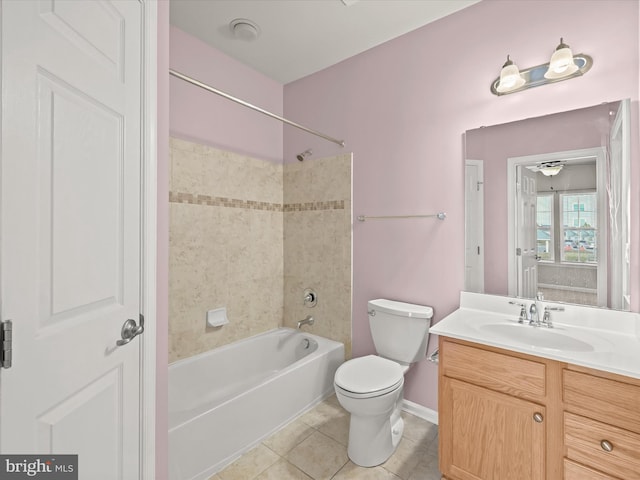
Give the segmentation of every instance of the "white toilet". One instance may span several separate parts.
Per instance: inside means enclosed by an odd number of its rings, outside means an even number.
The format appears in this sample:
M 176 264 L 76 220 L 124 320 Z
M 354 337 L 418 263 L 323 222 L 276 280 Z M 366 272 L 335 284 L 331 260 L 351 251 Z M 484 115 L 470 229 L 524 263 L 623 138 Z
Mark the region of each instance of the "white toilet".
M 411 364 L 425 358 L 428 339 L 428 333 L 433 312 L 431 307 L 381 299 L 368 301 L 368 312 L 370 328 L 377 354 L 352 359 L 342 364 L 335 373 L 334 384 L 338 402 L 351 414 L 348 447 L 348 456 L 355 464 L 365 467 L 376 466 L 386 461 L 394 452 L 402 436 L 404 425 L 401 416 L 404 376 Z

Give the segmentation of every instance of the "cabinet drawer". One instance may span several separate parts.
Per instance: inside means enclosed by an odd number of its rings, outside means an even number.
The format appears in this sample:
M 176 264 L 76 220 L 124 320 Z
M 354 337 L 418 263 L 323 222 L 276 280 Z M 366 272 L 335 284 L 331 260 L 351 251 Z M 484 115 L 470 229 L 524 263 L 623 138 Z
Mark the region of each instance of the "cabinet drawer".
M 639 386 L 568 370 L 563 371 L 563 397 L 567 410 L 599 420 L 640 434 L 640 390 Z
M 591 469 L 582 465 L 573 462 L 565 458 L 564 461 L 564 480 L 620 480 L 616 477 L 613 477 Z
M 517 396 L 540 398 L 545 396 L 545 364 L 529 360 L 446 341 L 444 341 L 440 350 L 440 360 L 444 376 L 458 379 L 497 391 Z
M 567 455 L 569 459 L 611 475 L 628 480 L 640 480 L 640 435 L 620 428 L 598 422 L 594 420 L 565 412 L 564 417 L 564 441 Z M 601 444 L 606 440 L 612 447 L 612 451 L 606 451 Z

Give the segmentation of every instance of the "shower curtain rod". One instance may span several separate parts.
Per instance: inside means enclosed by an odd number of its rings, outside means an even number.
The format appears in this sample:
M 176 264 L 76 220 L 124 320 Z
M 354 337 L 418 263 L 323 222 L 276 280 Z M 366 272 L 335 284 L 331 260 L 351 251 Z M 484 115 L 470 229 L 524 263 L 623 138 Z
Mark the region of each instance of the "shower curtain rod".
M 306 127 L 247 102 L 224 92 L 174 70 L 169 68 L 169 74 L 201 88 L 247 107 L 265 115 L 278 120 L 286 124 L 297 128 L 337 144 L 344 148 L 345 142 Z

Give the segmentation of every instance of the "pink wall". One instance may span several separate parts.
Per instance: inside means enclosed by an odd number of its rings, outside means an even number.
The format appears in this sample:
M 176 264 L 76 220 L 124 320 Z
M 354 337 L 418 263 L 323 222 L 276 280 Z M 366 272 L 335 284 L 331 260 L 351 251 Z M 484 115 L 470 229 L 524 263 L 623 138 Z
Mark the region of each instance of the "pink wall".
M 168 325 L 168 255 L 169 233 L 168 195 L 169 173 L 169 80 L 167 74 L 169 63 L 169 2 L 158 2 L 158 57 L 157 62 L 158 74 L 157 93 L 158 97 L 157 110 L 157 182 L 157 264 L 156 335 L 156 456 L 156 480 L 168 480 Z
M 282 162 L 282 124 L 278 121 L 251 110 L 172 76 L 170 80 L 170 132 L 172 136 L 194 141 L 276 162 Z M 170 68 L 278 115 L 282 115 L 283 101 L 283 85 L 246 66 L 171 25 Z
M 436 322 L 456 308 L 463 283 L 464 226 L 463 201 L 463 132 L 470 129 L 594 105 L 601 102 L 630 98 L 637 109 L 638 93 L 638 1 L 593 0 L 517 1 L 487 0 L 284 87 L 284 116 L 346 141 L 345 150 L 354 152 L 353 182 L 354 214 L 378 215 L 447 212 L 447 220 L 408 220 L 355 222 L 353 229 L 353 351 L 356 356 L 373 352 L 366 311 L 366 301 L 380 296 L 434 306 Z M 523 68 L 547 62 L 561 35 L 575 51 L 589 53 L 594 59 L 593 69 L 584 77 L 502 97 L 494 97 L 488 89 L 508 54 Z M 424 360 L 407 375 L 405 397 L 428 408 L 437 409 L 437 368 Z M 296 153 L 312 147 L 317 158 L 342 152 L 340 147 L 285 126 L 284 161 L 293 161 Z M 639 205 L 637 190 L 631 204 Z M 639 237 L 637 225 L 633 233 L 636 243 Z M 637 164 L 631 174 L 638 178 Z M 431 339 L 430 349 L 436 345 L 436 338 Z

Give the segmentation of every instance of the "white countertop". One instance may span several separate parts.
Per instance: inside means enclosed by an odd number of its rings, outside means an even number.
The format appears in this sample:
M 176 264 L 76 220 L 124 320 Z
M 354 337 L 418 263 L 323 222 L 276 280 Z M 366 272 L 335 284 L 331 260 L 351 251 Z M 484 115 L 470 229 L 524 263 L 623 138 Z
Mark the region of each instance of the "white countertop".
M 640 315 L 632 312 L 625 312 L 575 305 L 569 305 L 538 301 L 540 319 L 545 306 L 561 307 L 566 310 L 551 312 L 554 328 L 549 329 L 545 326 L 537 327 L 518 323 L 520 306 L 508 304 L 513 300 L 529 305 L 534 301 L 507 297 L 461 292 L 460 308 L 430 328 L 430 333 L 491 346 L 610 372 L 640 379 Z

